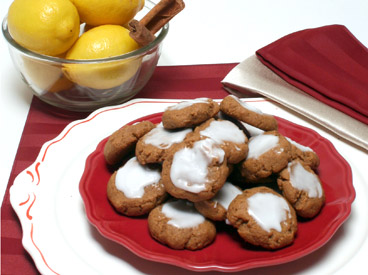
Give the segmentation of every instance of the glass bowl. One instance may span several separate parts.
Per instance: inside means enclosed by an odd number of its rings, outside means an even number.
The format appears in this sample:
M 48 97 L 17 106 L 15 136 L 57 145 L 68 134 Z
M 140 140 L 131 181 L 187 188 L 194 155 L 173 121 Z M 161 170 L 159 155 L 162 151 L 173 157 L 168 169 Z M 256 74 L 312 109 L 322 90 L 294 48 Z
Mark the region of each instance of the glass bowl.
M 103 59 L 85 60 L 71 60 L 39 54 L 26 49 L 13 40 L 8 30 L 7 21 L 7 17 L 5 17 L 2 24 L 2 31 L 5 38 L 8 43 L 9 51 L 14 64 L 22 79 L 30 88 L 34 95 L 43 101 L 49 104 L 63 109 L 75 111 L 92 111 L 104 106 L 119 104 L 128 100 L 134 96 L 143 88 L 150 78 L 157 65 L 162 49 L 162 43 L 168 32 L 169 26 L 167 23 L 158 33 L 155 40 L 146 46 L 129 53 L 118 56 Z M 149 0 L 145 0 L 145 6 L 136 16 L 141 16 L 148 12 L 155 4 Z

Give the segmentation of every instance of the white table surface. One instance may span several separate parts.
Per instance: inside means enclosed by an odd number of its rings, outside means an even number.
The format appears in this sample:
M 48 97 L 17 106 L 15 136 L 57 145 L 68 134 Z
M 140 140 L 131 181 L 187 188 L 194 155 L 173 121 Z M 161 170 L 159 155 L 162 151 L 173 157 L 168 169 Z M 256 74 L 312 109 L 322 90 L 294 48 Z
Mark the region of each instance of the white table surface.
M 364 45 L 368 46 L 368 0 L 311 0 L 307 1 L 295 0 L 281 0 L 277 1 L 265 0 L 185 0 L 186 8 L 170 24 L 170 30 L 165 42 L 159 65 L 178 65 L 201 64 L 228 63 L 240 62 L 254 53 L 258 49 L 291 32 L 331 24 L 344 24 Z M 0 127 L 1 131 L 0 140 L 0 203 L 2 201 L 32 98 L 32 93 L 21 80 L 12 63 L 4 37 L 0 41 L 1 88 L 0 93 Z M 340 153 L 349 161 L 352 157 L 363 157 L 361 164 L 353 167 L 353 177 L 357 174 L 364 175 L 364 163 L 368 163 L 367 154 L 337 140 L 334 144 Z M 360 251 L 343 270 L 348 272 L 354 267 L 365 266 L 365 258 Z M 1 19 L 5 16 L 12 0 L 0 0 Z M 367 247 L 365 239 L 362 243 L 363 250 L 367 251 Z

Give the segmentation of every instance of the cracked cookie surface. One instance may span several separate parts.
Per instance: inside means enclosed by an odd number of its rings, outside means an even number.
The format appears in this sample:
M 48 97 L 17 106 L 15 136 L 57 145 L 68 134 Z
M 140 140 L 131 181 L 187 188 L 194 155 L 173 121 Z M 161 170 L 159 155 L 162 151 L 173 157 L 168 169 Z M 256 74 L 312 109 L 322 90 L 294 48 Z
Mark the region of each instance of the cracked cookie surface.
M 241 163 L 240 172 L 245 179 L 250 182 L 257 182 L 268 177 L 274 173 L 277 173 L 287 166 L 290 159 L 290 143 L 286 139 L 286 138 L 276 131 L 271 131 L 251 138 L 248 143 L 249 151 L 246 159 Z
M 297 230 L 297 218 L 294 210 L 284 197 L 269 188 L 261 186 L 245 190 L 242 194 L 237 196 L 230 204 L 227 214 L 228 221 L 236 228 L 240 236 L 247 242 L 253 245 L 272 250 L 284 247 L 292 243 L 295 237 Z
M 196 211 L 192 203 L 181 200 L 176 201 L 169 201 L 157 207 L 151 211 L 148 217 L 148 225 L 151 236 L 158 241 L 174 249 L 180 249 L 197 250 L 205 247 L 212 243 L 216 235 L 216 227 L 212 222 L 206 219 Z
M 296 210 L 296 214 L 304 218 L 312 218 L 319 213 L 325 202 L 325 194 L 319 178 L 309 166 L 299 160 L 291 161 L 286 168 L 281 171 L 277 180 L 278 185 L 284 196 Z
M 108 199 L 117 212 L 121 213 L 128 216 L 138 216 L 146 214 L 152 210 L 155 207 L 163 202 L 167 198 L 167 194 L 161 181 L 160 170 L 159 168 L 153 169 L 142 165 L 133 157 L 119 169 L 112 174 L 107 184 L 107 195 Z

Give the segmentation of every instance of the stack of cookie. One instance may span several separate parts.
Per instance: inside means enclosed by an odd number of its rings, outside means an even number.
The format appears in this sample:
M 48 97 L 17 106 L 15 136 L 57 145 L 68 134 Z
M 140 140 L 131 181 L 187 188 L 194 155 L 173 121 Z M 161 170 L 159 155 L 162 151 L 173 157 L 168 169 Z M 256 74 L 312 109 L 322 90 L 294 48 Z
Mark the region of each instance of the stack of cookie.
M 304 218 L 312 218 L 318 214 L 325 201 L 325 195 L 320 181 L 315 171 L 319 164 L 319 159 L 315 151 L 279 134 L 277 120 L 272 116 L 264 113 L 229 94 L 220 104 L 211 99 L 203 98 L 181 102 L 166 109 L 163 114 L 161 123 L 157 125 L 147 121 L 125 126 L 111 135 L 105 146 L 104 153 L 106 162 L 113 167 L 118 167 L 111 177 L 107 185 L 107 196 L 112 206 L 120 213 L 130 216 L 138 216 L 148 214 L 148 225 L 151 236 L 158 241 L 172 248 L 193 250 L 200 249 L 212 243 L 216 235 L 216 224 L 223 222 L 236 228 L 240 236 L 248 243 L 268 249 L 279 249 L 292 243 L 297 233 L 297 216 Z

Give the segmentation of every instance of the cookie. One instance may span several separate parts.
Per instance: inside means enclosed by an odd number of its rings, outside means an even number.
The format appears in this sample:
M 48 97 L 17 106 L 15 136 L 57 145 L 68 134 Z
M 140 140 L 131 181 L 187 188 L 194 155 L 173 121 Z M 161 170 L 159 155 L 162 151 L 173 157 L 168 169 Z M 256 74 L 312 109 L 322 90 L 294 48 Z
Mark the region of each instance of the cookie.
M 182 142 L 187 135 L 192 132 L 191 128 L 182 129 L 178 130 L 168 130 L 164 128 L 161 123 L 155 128 L 153 129 L 141 138 L 137 143 L 135 151 L 136 156 L 138 160 L 141 164 L 154 163 L 158 163 L 162 162 L 165 158 L 166 153 L 170 147 L 174 144 Z
M 109 138 L 104 148 L 104 154 L 106 162 L 110 165 L 115 165 L 122 161 L 122 159 L 132 151 L 133 151 L 136 144 L 139 139 L 154 128 L 155 128 L 155 124 L 149 121 L 144 121 L 133 125 L 127 125 L 114 132 Z
M 310 147 L 304 146 L 296 142 L 291 139 L 286 137 L 286 139 L 290 142 L 291 146 L 291 158 L 294 159 L 298 159 L 302 161 L 313 169 L 317 169 L 320 163 L 320 160 L 318 156 Z
M 196 211 L 192 203 L 182 200 L 175 201 L 169 201 L 157 207 L 151 211 L 148 217 L 148 226 L 151 236 L 158 241 L 174 249 L 180 249 L 197 250 L 205 247 L 212 243 L 216 235 L 216 229 L 213 223 L 209 221 Z
M 195 126 L 215 116 L 219 111 L 219 106 L 216 102 L 211 99 L 207 98 L 199 98 L 189 101 L 184 101 L 172 106 L 168 107 L 164 112 L 162 117 L 162 121 L 164 128 L 169 129 L 186 128 Z
M 294 160 L 288 164 L 288 167 L 281 171 L 277 180 L 278 185 L 284 196 L 294 208 L 298 216 L 305 218 L 312 218 L 319 213 L 325 201 L 325 194 L 319 178 L 310 167 L 306 165 L 300 160 Z
M 158 205 L 162 203 L 167 197 L 167 194 L 161 181 L 160 169 L 152 169 L 139 163 L 135 157 L 133 157 L 124 164 L 123 166 L 113 173 L 108 182 L 107 187 L 107 197 L 113 207 L 119 212 L 128 216 L 138 216 L 146 214 Z
M 294 240 L 297 230 L 297 218 L 294 210 L 284 197 L 271 189 L 266 187 L 257 187 L 245 190 L 242 194 L 237 196 L 230 204 L 227 214 L 227 218 L 231 225 L 235 227 L 244 241 L 253 245 L 262 247 L 266 249 L 273 250 L 281 248 L 291 244 Z
M 240 170 L 242 176 L 249 182 L 257 182 L 270 176 L 271 175 L 280 171 L 286 167 L 290 159 L 290 144 L 278 131 L 271 131 L 251 138 L 248 143 L 249 151 L 246 160 L 241 163 Z
M 238 187 L 227 181 L 223 186 L 212 199 L 204 201 L 196 202 L 194 204 L 195 208 L 204 216 L 209 219 L 215 221 L 225 221 L 227 216 L 227 211 L 230 204 L 234 198 L 238 195 L 242 193 L 242 190 Z
M 225 97 L 222 101 L 220 105 L 220 110 L 227 115 L 265 131 L 277 130 L 278 126 L 276 119 L 272 116 L 264 113 L 260 110 L 242 101 L 238 98 L 233 95 L 230 95 Z
M 225 152 L 221 148 L 216 142 L 209 138 L 196 139 L 196 137 L 192 137 L 177 145 L 170 149 L 167 158 L 164 160 L 162 170 L 162 180 L 166 190 L 170 194 L 175 198 L 186 199 L 193 202 L 205 200 L 212 198 L 223 185 L 229 173 L 229 170 L 225 156 Z
M 233 164 L 239 163 L 241 161 L 245 158 L 248 152 L 248 139 L 242 130 L 241 130 L 233 123 L 227 120 L 216 120 L 212 118 L 203 123 L 195 128 L 194 132 L 202 136 L 208 137 L 214 140 L 225 152 L 227 159 L 228 163 Z

